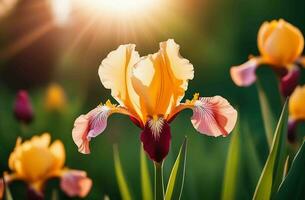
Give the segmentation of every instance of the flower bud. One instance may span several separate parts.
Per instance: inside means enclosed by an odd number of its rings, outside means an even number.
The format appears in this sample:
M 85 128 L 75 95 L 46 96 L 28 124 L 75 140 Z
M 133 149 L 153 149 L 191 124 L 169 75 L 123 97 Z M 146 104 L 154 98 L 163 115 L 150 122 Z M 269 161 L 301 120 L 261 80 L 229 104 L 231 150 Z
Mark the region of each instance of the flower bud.
M 33 115 L 33 110 L 29 96 L 26 90 L 20 90 L 17 94 L 15 101 L 14 108 L 14 114 L 17 120 L 27 124 L 31 122 L 33 119 L 34 113 Z
M 45 106 L 47 110 L 54 111 L 59 111 L 63 109 L 65 107 L 66 103 L 66 96 L 64 90 L 60 85 L 56 84 L 51 84 L 48 88 L 46 92 L 45 99 Z

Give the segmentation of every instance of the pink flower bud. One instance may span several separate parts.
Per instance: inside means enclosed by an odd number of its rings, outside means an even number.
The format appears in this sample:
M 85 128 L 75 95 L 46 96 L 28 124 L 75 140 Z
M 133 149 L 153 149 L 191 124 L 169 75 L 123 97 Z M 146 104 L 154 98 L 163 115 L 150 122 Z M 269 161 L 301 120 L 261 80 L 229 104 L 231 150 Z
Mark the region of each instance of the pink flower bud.
M 17 94 L 15 101 L 14 108 L 14 114 L 17 120 L 28 124 L 29 123 L 33 120 L 33 111 L 30 99 L 28 94 L 27 91 L 23 90 L 20 90 Z

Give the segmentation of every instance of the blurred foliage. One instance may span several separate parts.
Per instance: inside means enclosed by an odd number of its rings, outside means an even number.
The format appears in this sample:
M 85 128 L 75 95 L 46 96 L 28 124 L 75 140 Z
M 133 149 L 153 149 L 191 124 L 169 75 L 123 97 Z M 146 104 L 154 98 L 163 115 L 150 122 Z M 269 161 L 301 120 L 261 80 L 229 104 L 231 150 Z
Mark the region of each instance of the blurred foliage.
M 110 117 L 105 133 L 91 142 L 92 153 L 88 155 L 79 154 L 70 136 L 74 120 L 79 114 L 87 112 L 101 102 L 110 98 L 110 92 L 101 85 L 97 72 L 99 64 L 106 55 L 120 44 L 127 43 L 136 43 L 139 52 L 156 52 L 159 42 L 173 37 L 181 47 L 181 54 L 195 66 L 195 79 L 189 82 L 189 88 L 186 97 L 191 97 L 194 92 L 200 92 L 202 96 L 223 95 L 239 110 L 239 119 L 241 123 L 239 136 L 241 153 L 237 178 L 236 199 L 250 199 L 254 193 L 255 188 L 269 151 L 261 116 L 261 112 L 255 85 L 248 88 L 239 88 L 233 84 L 229 75 L 229 67 L 246 61 L 249 54 L 258 54 L 256 40 L 258 28 L 266 20 L 283 18 L 300 28 L 305 34 L 305 1 L 301 0 L 250 0 L 216 0 L 212 1 L 202 0 L 167 0 L 167 11 L 158 10 L 150 17 L 154 24 L 143 23 L 144 30 L 133 24 L 125 24 L 127 31 L 121 33 L 120 22 L 114 20 L 106 31 L 102 18 L 89 25 L 89 16 L 80 16 L 73 18 L 71 24 L 61 27 L 54 27 L 29 45 L 15 52 L 8 54 L 3 53 L 13 44 L 21 38 L 46 24 L 52 17 L 44 0 L 20 0 L 15 9 L 0 21 L 0 173 L 8 170 L 8 157 L 14 146 L 18 136 L 27 139 L 36 134 L 40 134 L 46 131 L 51 133 L 53 139 L 61 139 L 65 144 L 67 156 L 67 166 L 84 170 L 93 178 L 93 187 L 87 199 L 101 199 L 106 195 L 113 199 L 121 199 L 116 181 L 112 153 L 112 144 L 117 143 L 120 149 L 120 157 L 124 167 L 124 173 L 136 199 L 141 199 L 140 170 L 139 151 L 141 147 L 139 137 L 140 130 L 125 116 Z M 177 117 L 172 123 L 172 137 L 171 150 L 164 164 L 165 181 L 167 180 L 185 134 L 188 138 L 188 152 L 186 177 L 182 199 L 219 199 L 221 195 L 229 144 L 231 136 L 224 138 L 212 138 L 198 134 L 186 119 L 190 118 L 191 113 L 187 111 Z M 23 126 L 14 119 L 12 111 L 13 102 L 18 89 L 28 89 L 30 94 L 35 112 L 34 122 L 28 126 Z M 50 112 L 44 106 L 44 96 L 49 82 L 59 83 L 65 89 L 67 100 L 66 108 L 61 112 Z M 262 67 L 263 83 L 275 116 L 278 120 L 282 100 L 277 98 L 278 89 L 274 75 Z M 15 182 L 10 186 L 14 199 L 22 199 L 26 192 L 23 183 Z M 50 180 L 46 188 L 46 197 L 51 198 L 53 189 L 58 189 L 58 180 Z M 305 125 L 298 127 L 299 138 L 304 137 Z M 305 74 L 303 69 L 301 82 L 305 84 Z M 64 194 L 58 190 L 59 199 L 64 199 Z M 153 171 L 153 164 L 148 162 L 151 175 Z

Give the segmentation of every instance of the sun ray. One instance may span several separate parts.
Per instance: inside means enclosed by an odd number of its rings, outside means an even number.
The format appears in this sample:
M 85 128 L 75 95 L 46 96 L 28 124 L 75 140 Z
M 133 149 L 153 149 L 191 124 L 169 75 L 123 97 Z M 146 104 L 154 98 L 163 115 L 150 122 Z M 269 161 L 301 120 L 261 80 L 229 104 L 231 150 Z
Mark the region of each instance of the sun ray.
M 18 39 L 7 46 L 0 50 L 0 59 L 12 57 L 32 44 L 38 39 L 40 38 L 50 31 L 54 26 L 54 25 L 51 21 L 40 26 L 19 38 Z

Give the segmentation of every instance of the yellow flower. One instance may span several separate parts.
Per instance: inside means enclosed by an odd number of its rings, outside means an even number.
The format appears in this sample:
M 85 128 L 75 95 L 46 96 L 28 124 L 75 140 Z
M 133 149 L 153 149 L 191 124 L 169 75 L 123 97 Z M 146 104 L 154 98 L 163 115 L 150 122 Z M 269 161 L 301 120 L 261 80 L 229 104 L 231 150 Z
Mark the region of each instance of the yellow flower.
M 66 96 L 64 90 L 60 85 L 53 83 L 48 88 L 46 92 L 45 99 L 45 106 L 47 110 L 52 110 L 59 111 L 65 108 L 66 102 Z
M 48 179 L 56 177 L 60 178 L 67 177 L 68 173 L 71 177 L 71 170 L 64 168 L 65 158 L 65 151 L 63 143 L 59 139 L 50 144 L 51 139 L 49 133 L 45 133 L 40 136 L 34 136 L 29 140 L 22 143 L 20 138 L 17 139 L 16 145 L 14 151 L 10 154 L 9 161 L 9 167 L 12 172 L 11 174 L 5 174 L 5 178 L 6 182 L 10 182 L 16 180 L 21 180 L 27 183 L 31 189 L 35 191 L 38 194 L 42 194 L 44 184 Z
M 305 120 L 305 85 L 303 86 L 298 86 L 292 94 L 289 101 L 289 109 L 290 117 L 294 120 L 296 121 L 301 120 Z
M 43 183 L 48 179 L 55 176 L 59 176 L 64 165 L 65 157 L 65 151 L 62 142 L 58 140 L 54 142 L 50 145 L 50 136 L 47 132 L 40 136 L 34 136 L 31 140 L 21 143 L 20 137 L 17 141 L 16 146 L 14 150 L 11 154 L 9 158 L 9 169 L 13 171 L 12 177 L 23 180 L 31 185 L 35 189 L 38 191 L 41 191 Z
M 296 27 L 282 19 L 278 20 L 274 20 L 270 22 L 264 22 L 260 28 L 258 32 L 257 42 L 259 51 L 261 55 L 256 57 L 252 57 L 245 63 L 241 65 L 232 67 L 230 72 L 232 78 L 236 85 L 241 86 L 248 86 L 255 82 L 256 78 L 255 72 L 257 67 L 262 64 L 267 64 L 272 66 L 272 67 L 284 69 L 287 73 L 287 77 L 295 77 L 295 75 L 291 75 L 288 73 L 296 73 L 296 67 L 295 63 L 299 63 L 304 65 L 304 58 L 300 56 L 304 47 L 304 38 L 300 30 Z M 289 89 L 288 93 L 293 90 Z

